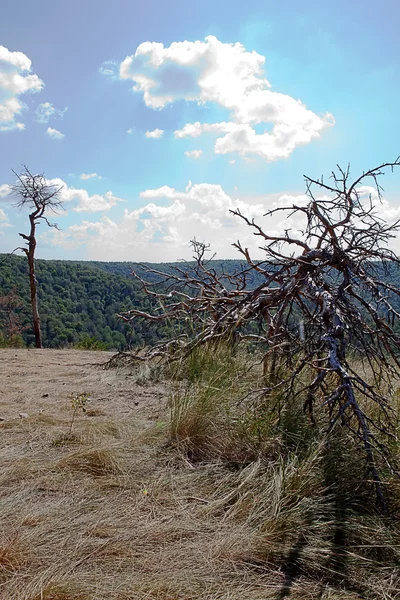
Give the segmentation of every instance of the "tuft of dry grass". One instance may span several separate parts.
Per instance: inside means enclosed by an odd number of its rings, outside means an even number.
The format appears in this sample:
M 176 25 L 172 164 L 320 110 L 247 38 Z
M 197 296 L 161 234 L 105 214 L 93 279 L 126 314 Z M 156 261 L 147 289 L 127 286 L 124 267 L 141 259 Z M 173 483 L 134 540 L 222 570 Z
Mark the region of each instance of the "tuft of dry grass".
M 73 432 L 71 433 L 68 432 L 66 433 L 63 432 L 55 437 L 51 440 L 50 445 L 55 448 L 64 446 L 70 444 L 78 444 L 80 443 L 80 439 L 78 435 Z
M 180 364 L 174 375 L 169 402 L 171 442 L 193 462 L 218 459 L 238 464 L 246 464 L 257 458 L 260 450 L 260 439 L 253 415 L 248 416 L 242 410 L 238 411 L 236 405 L 238 401 L 253 384 L 256 388 L 260 378 L 260 371 L 249 369 L 248 358 L 241 356 L 235 360 L 229 347 L 222 345 L 213 348 L 196 349 L 188 359 Z M 268 438 L 268 451 L 272 451 L 273 439 Z
M 39 594 L 34 596 L 31 600 L 90 600 L 90 597 L 86 593 L 82 593 L 76 590 L 71 589 L 71 583 L 60 583 L 58 584 L 52 584 L 41 590 Z
M 0 584 L 15 573 L 23 569 L 28 563 L 28 558 L 26 549 L 17 534 L 10 535 L 0 542 Z
M 121 472 L 117 457 L 114 449 L 110 448 L 94 448 L 70 454 L 59 461 L 56 466 L 61 469 L 68 469 L 72 471 L 79 471 L 97 477 L 113 474 L 117 474 Z
M 87 409 L 86 412 L 86 416 L 89 417 L 93 417 L 106 416 L 107 414 L 104 410 L 98 409 Z

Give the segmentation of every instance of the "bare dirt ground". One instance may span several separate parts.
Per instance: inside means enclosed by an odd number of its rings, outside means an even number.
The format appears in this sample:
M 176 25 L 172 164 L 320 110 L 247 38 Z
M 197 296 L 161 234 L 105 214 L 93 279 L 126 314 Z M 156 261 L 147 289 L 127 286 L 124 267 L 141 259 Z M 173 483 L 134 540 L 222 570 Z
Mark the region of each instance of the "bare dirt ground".
M 0 599 L 5 600 L 130 600 L 149 599 L 168 600 L 198 598 L 265 598 L 265 589 L 260 578 L 255 587 L 246 587 L 246 568 L 240 576 L 232 566 L 229 556 L 240 541 L 237 535 L 229 538 L 229 552 L 225 541 L 228 528 L 200 512 L 208 501 L 203 499 L 218 480 L 219 467 L 195 470 L 166 445 L 167 393 L 164 384 L 152 382 L 142 367 L 105 370 L 101 366 L 111 357 L 112 353 L 69 350 L 7 350 L 0 350 L 1 385 L 0 401 Z M 78 410 L 71 430 L 73 411 L 71 399 L 72 394 L 89 396 L 86 413 Z
M 227 518 L 217 497 L 223 493 L 224 468 L 221 464 L 192 465 L 168 442 L 168 385 L 157 381 L 142 367 L 103 370 L 102 365 L 113 355 L 104 352 L 6 349 L 0 352 L 0 599 L 5 600 L 259 600 L 287 598 L 352 599 L 359 595 L 304 582 L 301 577 L 292 583 L 278 565 L 256 562 L 250 546 L 258 535 L 241 515 Z M 89 397 L 86 414 L 78 409 L 71 427 L 74 412 L 70 398 L 75 394 Z
M 145 373 L 141 373 L 141 367 L 134 370 L 124 369 L 115 369 L 105 370 L 101 367 L 116 353 L 72 350 L 0 349 L 0 375 L 2 384 L 0 390 L 0 417 L 6 421 L 22 419 L 21 414 L 28 413 L 30 418 L 71 418 L 71 394 L 88 393 L 90 400 L 87 409 L 104 413 L 102 416 L 132 415 L 138 413 L 139 418 L 156 418 L 161 405 L 160 398 L 165 395 L 165 389 L 159 385 L 137 385 L 136 380 L 145 379 Z

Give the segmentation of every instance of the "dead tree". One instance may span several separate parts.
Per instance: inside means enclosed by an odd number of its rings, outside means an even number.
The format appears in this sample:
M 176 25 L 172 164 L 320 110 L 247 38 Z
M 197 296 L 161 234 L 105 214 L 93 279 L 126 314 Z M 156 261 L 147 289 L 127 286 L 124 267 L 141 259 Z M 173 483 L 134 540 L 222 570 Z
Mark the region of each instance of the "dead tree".
M 148 351 L 148 356 L 171 355 L 172 351 L 189 352 L 198 345 L 222 339 L 251 340 L 265 347 L 264 371 L 267 376 L 265 387 L 257 392 L 267 395 L 279 390 L 281 397 L 302 398 L 304 409 L 313 421 L 316 407 L 324 407 L 328 415 L 330 432 L 338 422 L 352 433 L 364 449 L 367 463 L 367 478 L 373 481 L 378 502 L 385 507 L 379 464 L 395 471 L 385 439 L 395 436 L 394 418 L 382 383 L 389 385 L 393 377 L 398 376 L 400 364 L 400 289 L 392 280 L 400 265 L 400 260 L 387 245 L 400 229 L 399 222 L 388 224 L 378 216 L 382 189 L 378 179 L 388 170 L 400 165 L 400 159 L 366 171 L 351 182 L 349 170 L 337 169 L 328 182 L 305 177 L 308 203 L 275 208 L 264 215 L 270 217 L 278 212 L 303 224 L 303 231 L 296 233 L 288 228 L 279 235 L 269 234 L 268 229 L 236 210 L 232 212 L 251 228 L 265 254 L 265 261 L 255 261 L 239 241 L 235 245 L 243 259 L 243 267 L 231 275 L 217 269 L 214 262 L 207 261 L 205 244 L 193 242 L 194 262 L 175 267 L 168 273 L 143 265 L 134 273 L 146 291 L 159 305 L 152 313 L 134 309 L 120 316 L 126 321 L 143 318 L 156 323 L 167 319 L 182 324 L 190 322 L 190 328 L 171 340 L 163 341 Z M 367 181 L 373 184 L 378 204 L 370 197 L 366 199 L 361 188 Z M 370 365 L 371 380 L 364 375 L 364 364 Z M 249 279 L 255 276 L 258 283 L 248 286 Z M 254 332 L 254 323 L 259 324 L 259 331 Z
M 48 226 L 57 228 L 56 224 L 49 222 L 47 215 L 48 212 L 55 212 L 59 208 L 63 206 L 60 197 L 61 186 L 53 185 L 48 182 L 43 174 L 33 175 L 25 165 L 20 174 L 13 172 L 17 179 L 16 183 L 12 187 L 12 193 L 18 197 L 15 207 L 22 208 L 27 207 L 31 211 L 29 215 L 30 227 L 29 235 L 18 233 L 26 242 L 27 247 L 17 248 L 23 251 L 27 255 L 30 286 L 30 291 L 33 321 L 33 326 L 35 338 L 35 344 L 37 348 L 42 348 L 42 342 L 37 294 L 37 283 L 35 271 L 36 229 L 37 225 L 43 220 Z

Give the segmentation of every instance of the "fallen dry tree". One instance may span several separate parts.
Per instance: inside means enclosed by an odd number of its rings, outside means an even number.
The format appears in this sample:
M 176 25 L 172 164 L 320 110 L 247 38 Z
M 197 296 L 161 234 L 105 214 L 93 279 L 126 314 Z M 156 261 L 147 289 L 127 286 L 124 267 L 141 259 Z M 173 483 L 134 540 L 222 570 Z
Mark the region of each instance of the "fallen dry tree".
M 400 288 L 393 283 L 400 261 L 387 245 L 400 228 L 400 222 L 388 223 L 379 216 L 382 189 L 378 179 L 388 170 L 400 165 L 400 158 L 367 171 L 351 182 L 349 170 L 338 169 L 327 183 L 306 177 L 307 201 L 289 206 L 278 206 L 264 216 L 271 217 L 277 213 L 296 221 L 297 233 L 288 228 L 276 236 L 237 210 L 232 212 L 251 228 L 265 254 L 265 261 L 255 261 L 239 241 L 235 245 L 243 259 L 243 268 L 232 274 L 217 269 L 211 259 L 207 259 L 207 246 L 193 240 L 194 262 L 179 265 L 166 272 L 142 264 L 134 274 L 148 295 L 154 299 L 155 309 L 152 313 L 134 309 L 119 316 L 127 321 L 142 318 L 154 323 L 179 324 L 179 333 L 149 349 L 145 355 L 149 358 L 166 355 L 170 359 L 190 352 L 200 345 L 228 339 L 235 345 L 246 340 L 260 344 L 265 349 L 264 360 L 265 387 L 253 392 L 265 395 L 279 392 L 280 397 L 300 398 L 313 423 L 316 406 L 325 407 L 329 418 L 328 432 L 339 423 L 350 431 L 363 447 L 367 462 L 367 478 L 373 482 L 378 503 L 386 510 L 386 503 L 381 476 L 382 468 L 395 473 L 396 467 L 388 449 L 390 439 L 395 439 L 395 416 L 388 400 L 388 390 L 394 377 L 398 376 L 400 364 Z M 365 376 L 365 363 L 369 366 L 370 376 Z

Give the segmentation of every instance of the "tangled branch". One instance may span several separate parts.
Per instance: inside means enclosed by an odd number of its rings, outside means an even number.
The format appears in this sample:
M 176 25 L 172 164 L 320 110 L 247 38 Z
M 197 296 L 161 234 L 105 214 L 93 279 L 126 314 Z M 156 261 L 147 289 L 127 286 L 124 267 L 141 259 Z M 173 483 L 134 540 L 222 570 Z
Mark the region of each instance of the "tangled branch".
M 170 321 L 179 327 L 179 333 L 149 349 L 147 353 L 149 357 L 188 353 L 201 344 L 227 339 L 236 344 L 249 339 L 266 349 L 263 363 L 266 386 L 260 392 L 267 394 L 278 388 L 285 395 L 298 395 L 302 375 L 311 369 L 313 375 L 310 383 L 301 387 L 305 409 L 313 420 L 316 403 L 327 408 L 330 431 L 338 422 L 349 429 L 365 450 L 369 476 L 374 483 L 377 499 L 382 508 L 387 507 L 377 461 L 383 459 L 392 472 L 397 470 L 381 437 L 395 436 L 390 403 L 382 392 L 382 382 L 388 383 L 399 374 L 400 361 L 399 348 L 400 289 L 392 281 L 400 265 L 400 261 L 388 245 L 400 228 L 399 221 L 389 224 L 378 215 L 382 189 L 379 181 L 384 172 L 400 165 L 400 157 L 391 163 L 386 163 L 365 172 L 351 182 L 349 168 L 334 171 L 329 181 L 305 177 L 308 201 L 305 205 L 295 204 L 270 210 L 265 216 L 270 217 L 279 211 L 287 218 L 295 216 L 303 232 L 294 232 L 289 228 L 280 235 L 273 234 L 238 210 L 230 211 L 251 228 L 265 254 L 265 260 L 256 262 L 238 240 L 234 245 L 243 259 L 241 268 L 232 273 L 217 268 L 212 258 L 207 258 L 208 246 L 193 240 L 194 261 L 173 267 L 169 272 L 141 264 L 133 274 L 156 304 L 153 312 L 133 309 L 119 316 L 126 321 L 142 318 L 154 323 Z M 372 384 L 355 366 L 359 360 L 369 365 L 372 376 Z M 365 197 L 365 182 L 373 182 L 374 196 Z

